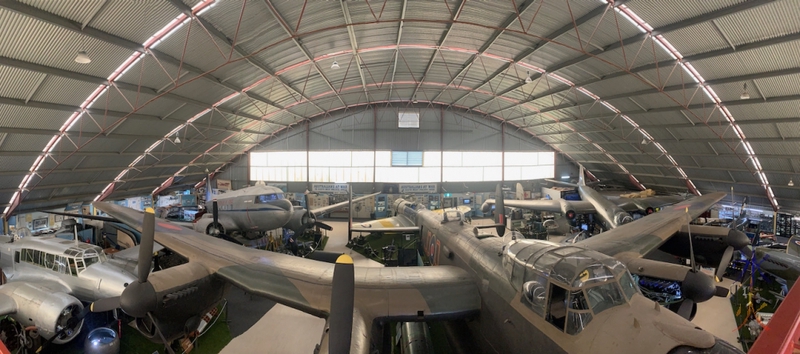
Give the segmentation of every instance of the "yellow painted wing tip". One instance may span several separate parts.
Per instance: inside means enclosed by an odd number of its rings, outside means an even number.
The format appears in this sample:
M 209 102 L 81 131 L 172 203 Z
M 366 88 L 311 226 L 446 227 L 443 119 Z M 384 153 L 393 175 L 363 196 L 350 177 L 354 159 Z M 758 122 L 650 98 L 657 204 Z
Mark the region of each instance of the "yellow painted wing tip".
M 346 254 L 343 254 L 339 256 L 336 261 L 337 264 L 353 264 L 353 260 L 350 256 Z

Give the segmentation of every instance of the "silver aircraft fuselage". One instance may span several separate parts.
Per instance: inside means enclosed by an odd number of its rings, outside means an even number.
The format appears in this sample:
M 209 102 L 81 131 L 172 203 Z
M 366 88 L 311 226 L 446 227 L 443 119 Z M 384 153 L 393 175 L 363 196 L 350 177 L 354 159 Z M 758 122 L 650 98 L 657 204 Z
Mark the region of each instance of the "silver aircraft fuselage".
M 236 231 L 268 231 L 283 227 L 292 217 L 294 210 L 291 202 L 284 197 L 284 192 L 278 188 L 264 185 L 257 185 L 252 187 L 245 188 L 219 195 L 206 202 L 206 213 L 193 225 L 196 232 L 206 233 L 213 222 L 212 208 L 214 199 L 218 202 L 218 220 L 225 232 Z
M 97 246 L 49 236 L 23 238 L 11 243 L 5 235 L 0 240 L 0 265 L 9 282 L 31 282 L 44 285 L 71 294 L 81 301 L 89 302 L 104 298 L 119 296 L 127 285 L 135 281 L 134 276 L 116 265 L 108 262 L 101 248 Z M 26 258 L 27 254 L 34 257 Z
M 583 184 L 579 184 L 577 188 L 582 200 L 586 201 L 592 204 L 596 210 L 596 214 L 602 222 L 605 229 L 608 230 L 615 228 L 623 224 L 633 221 L 633 218 L 625 211 L 592 188 Z

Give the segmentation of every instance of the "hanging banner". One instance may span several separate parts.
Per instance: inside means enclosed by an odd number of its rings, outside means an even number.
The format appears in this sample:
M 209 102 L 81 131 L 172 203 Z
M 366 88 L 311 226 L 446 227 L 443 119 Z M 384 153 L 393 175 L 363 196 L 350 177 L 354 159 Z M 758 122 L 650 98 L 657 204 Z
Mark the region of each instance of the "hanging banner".
M 217 179 L 216 181 L 217 189 L 222 190 L 231 190 L 231 180 Z
M 312 192 L 330 193 L 339 194 L 344 194 L 348 193 L 348 184 L 324 183 L 312 183 Z
M 399 193 L 404 194 L 408 193 L 411 194 L 433 194 L 437 193 L 437 184 L 399 184 Z

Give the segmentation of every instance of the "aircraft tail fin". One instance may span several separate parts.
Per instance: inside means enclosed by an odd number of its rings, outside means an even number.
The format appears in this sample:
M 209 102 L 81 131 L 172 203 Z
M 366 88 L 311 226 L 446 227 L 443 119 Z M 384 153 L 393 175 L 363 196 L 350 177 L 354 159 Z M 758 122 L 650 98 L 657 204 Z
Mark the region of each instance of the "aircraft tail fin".
M 580 170 L 578 184 L 580 186 L 586 186 L 585 177 L 585 170 L 583 166 L 581 164 L 580 166 Z
M 516 186 L 515 194 L 515 198 L 518 200 L 524 200 L 524 190 L 522 185 L 520 184 L 522 183 L 517 183 Z

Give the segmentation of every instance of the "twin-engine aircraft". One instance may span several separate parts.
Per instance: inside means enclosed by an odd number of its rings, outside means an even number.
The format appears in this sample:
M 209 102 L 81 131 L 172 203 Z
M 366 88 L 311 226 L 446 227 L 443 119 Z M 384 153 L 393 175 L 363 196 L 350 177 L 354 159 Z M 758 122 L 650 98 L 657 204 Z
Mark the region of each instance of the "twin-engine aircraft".
M 653 213 L 657 208 L 677 203 L 685 199 L 679 196 L 658 196 L 639 198 L 619 198 L 613 202 L 586 184 L 584 178 L 584 170 L 581 166 L 578 185 L 561 181 L 549 180 L 551 182 L 568 185 L 576 188 L 581 198 L 579 201 L 563 200 L 505 200 L 505 206 L 540 211 L 545 211 L 561 213 L 569 219 L 574 219 L 577 214 L 584 214 L 591 213 L 596 214 L 602 223 L 604 229 L 609 230 L 634 220 L 629 213 L 641 211 L 648 215 Z M 488 213 L 495 202 L 495 199 L 487 199 L 482 206 L 483 212 Z
M 83 325 L 82 314 L 84 307 L 82 303 L 120 295 L 127 286 L 135 281 L 133 275 L 108 260 L 100 247 L 52 236 L 26 237 L 16 240 L 10 236 L 0 236 L 0 266 L 7 280 L 5 284 L 0 283 L 0 316 L 9 315 L 24 326 L 35 326 L 43 338 L 57 344 L 69 342 L 79 334 Z
M 298 207 L 294 207 L 290 201 L 284 197 L 283 191 L 276 187 L 264 185 L 257 185 L 218 195 L 212 200 L 206 200 L 206 210 L 211 211 L 213 207 L 213 201 L 217 201 L 218 213 L 218 219 L 216 223 L 211 212 L 206 213 L 194 223 L 194 230 L 211 235 L 225 234 L 235 231 L 246 232 L 250 231 L 261 232 L 284 227 L 293 230 L 296 235 L 302 234 L 306 229 L 316 226 L 330 230 L 330 226 L 317 221 L 317 217 L 348 206 L 348 201 L 319 208 L 308 210 Z M 379 193 L 375 193 L 352 199 L 354 203 L 374 196 Z
M 475 343 L 474 352 L 501 353 L 540 352 L 545 353 L 742 353 L 730 345 L 644 297 L 624 264 L 606 254 L 637 258 L 665 241 L 667 236 L 657 230 L 680 221 L 686 213 L 696 216 L 718 201 L 724 194 L 712 194 L 689 201 L 676 208 L 652 216 L 650 220 L 633 222 L 621 232 L 607 233 L 576 245 L 558 245 L 546 241 L 511 239 L 484 234 L 464 220 L 459 210 L 436 212 L 403 200 L 396 201 L 396 216 L 412 220 L 423 236 L 425 253 L 439 266 L 424 267 L 375 268 L 347 267 L 353 272 L 340 277 L 332 264 L 276 253 L 246 248 L 160 220 L 155 222 L 151 211 L 144 214 L 118 205 L 100 202 L 94 206 L 143 233 L 140 262 L 147 263 L 153 255 L 145 250 L 155 241 L 188 259 L 188 263 L 149 274 L 143 274 L 118 297 L 98 301 L 91 307 L 96 312 L 119 307 L 136 319 L 140 329 L 152 339 L 168 341 L 181 335 L 184 328 L 192 328 L 199 315 L 221 298 L 226 284 L 233 284 L 251 294 L 260 295 L 307 313 L 328 319 L 319 349 L 321 353 L 371 353 L 382 348 L 383 331 L 390 322 L 443 321 L 464 326 Z M 506 227 L 502 221 L 496 227 L 500 235 L 505 234 Z M 343 286 L 337 278 L 349 278 L 352 282 Z M 348 261 L 340 257 L 337 267 Z M 645 263 L 657 269 L 660 263 Z M 372 229 L 381 228 L 378 220 Z

